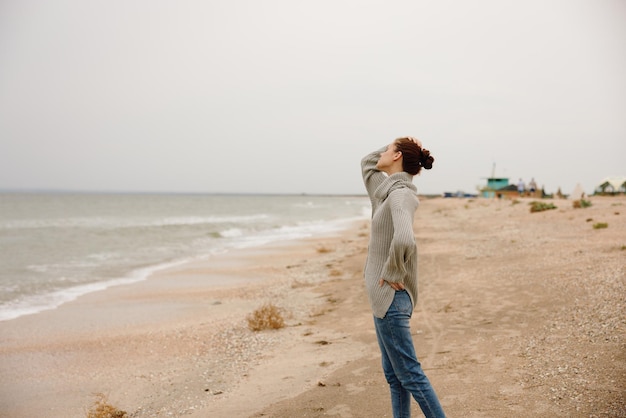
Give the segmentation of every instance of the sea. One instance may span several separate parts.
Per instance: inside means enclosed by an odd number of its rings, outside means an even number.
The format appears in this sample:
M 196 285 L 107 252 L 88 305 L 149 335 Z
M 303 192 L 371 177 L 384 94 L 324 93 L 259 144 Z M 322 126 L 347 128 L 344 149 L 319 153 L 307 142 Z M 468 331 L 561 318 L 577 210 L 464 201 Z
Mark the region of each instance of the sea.
M 156 271 L 191 261 L 220 256 L 225 252 L 338 232 L 369 216 L 370 210 L 369 200 L 364 196 L 167 194 L 61 193 L 0 193 L 0 322 L 56 308 L 85 294 L 146 279 Z

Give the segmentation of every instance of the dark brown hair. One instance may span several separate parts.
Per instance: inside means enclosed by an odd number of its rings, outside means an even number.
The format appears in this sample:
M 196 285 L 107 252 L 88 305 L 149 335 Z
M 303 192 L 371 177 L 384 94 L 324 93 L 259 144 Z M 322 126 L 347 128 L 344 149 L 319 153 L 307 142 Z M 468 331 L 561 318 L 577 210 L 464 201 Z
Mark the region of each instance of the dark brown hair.
M 427 149 L 422 148 L 410 139 L 406 137 L 402 137 L 395 140 L 394 142 L 396 150 L 402 152 L 403 160 L 403 171 L 413 175 L 418 174 L 421 170 L 423 168 L 428 170 L 432 168 L 434 160 Z

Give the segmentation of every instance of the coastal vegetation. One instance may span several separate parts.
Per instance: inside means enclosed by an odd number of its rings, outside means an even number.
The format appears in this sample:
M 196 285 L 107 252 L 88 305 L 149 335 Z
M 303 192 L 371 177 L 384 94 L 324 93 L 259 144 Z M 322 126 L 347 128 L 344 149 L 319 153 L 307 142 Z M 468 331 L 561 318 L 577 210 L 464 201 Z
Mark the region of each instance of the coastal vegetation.
M 279 329 L 285 327 L 285 322 L 282 314 L 279 308 L 271 303 L 267 303 L 254 311 L 254 312 L 247 317 L 248 325 L 249 329 L 253 331 L 259 331 L 269 329 Z
M 573 208 L 587 208 L 592 206 L 592 202 L 584 199 L 579 199 L 581 200 L 574 200 L 573 203 Z
M 544 211 L 554 209 L 558 208 L 552 203 L 549 203 L 537 201 L 532 201 L 534 202 L 530 202 L 530 211 L 531 213 Z
M 107 396 L 101 393 L 95 394 L 96 398 L 93 405 L 87 413 L 87 418 L 128 418 L 128 413 L 111 405 L 108 401 Z

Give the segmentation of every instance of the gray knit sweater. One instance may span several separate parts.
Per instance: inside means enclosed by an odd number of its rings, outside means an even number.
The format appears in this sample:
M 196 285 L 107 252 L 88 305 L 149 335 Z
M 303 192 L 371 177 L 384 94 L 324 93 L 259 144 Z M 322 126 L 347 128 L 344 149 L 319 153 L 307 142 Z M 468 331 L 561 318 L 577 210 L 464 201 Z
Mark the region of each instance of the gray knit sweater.
M 413 217 L 419 203 L 416 192 L 416 188 L 412 183 L 412 175 L 404 172 L 389 176 L 375 168 L 381 153 L 385 151 L 385 147 L 366 156 L 361 161 L 362 174 L 365 186 L 371 201 L 372 210 L 371 233 L 364 275 L 367 292 L 374 316 L 383 319 L 393 300 L 395 291 L 388 283 L 380 287 L 379 278 L 391 282 L 402 282 L 411 298 L 414 307 L 417 301 L 418 288 L 417 283 L 417 251 L 415 238 L 413 232 Z

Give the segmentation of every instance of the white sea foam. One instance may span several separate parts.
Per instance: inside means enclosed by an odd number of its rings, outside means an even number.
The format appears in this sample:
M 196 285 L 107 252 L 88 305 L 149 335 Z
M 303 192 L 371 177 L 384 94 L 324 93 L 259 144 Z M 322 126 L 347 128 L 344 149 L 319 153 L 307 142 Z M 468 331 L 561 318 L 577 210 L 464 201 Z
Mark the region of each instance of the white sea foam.
M 145 279 L 152 272 L 181 262 L 237 249 L 314 236 L 344 229 L 349 222 L 370 217 L 367 198 L 355 198 L 300 196 L 98 195 L 14 195 L 2 195 L 3 210 L 0 218 L 0 321 L 55 308 L 88 293 Z
M 238 228 L 230 228 L 219 233 L 220 236 L 226 238 L 231 238 L 240 237 L 244 235 L 242 229 Z
M 48 310 L 55 309 L 64 304 L 75 300 L 81 296 L 106 289 L 111 287 L 129 284 L 141 281 L 146 279 L 152 274 L 158 271 L 173 267 L 190 261 L 190 259 L 183 259 L 172 262 L 165 263 L 134 270 L 126 277 L 116 278 L 108 280 L 76 285 L 46 293 L 22 296 L 24 297 L 0 305 L 0 321 L 8 320 L 17 318 L 21 316 L 39 313 Z M 59 282 L 65 281 L 62 277 Z
M 167 217 L 160 219 L 140 218 L 132 219 L 128 219 L 121 217 L 87 217 L 60 219 L 47 219 L 13 220 L 0 222 L 0 229 L 33 229 L 56 228 L 89 228 L 104 229 L 127 228 L 137 228 L 171 226 L 190 226 L 207 224 L 240 223 L 252 223 L 270 218 L 267 214 L 256 214 L 245 216 L 218 216 L 196 217 Z

